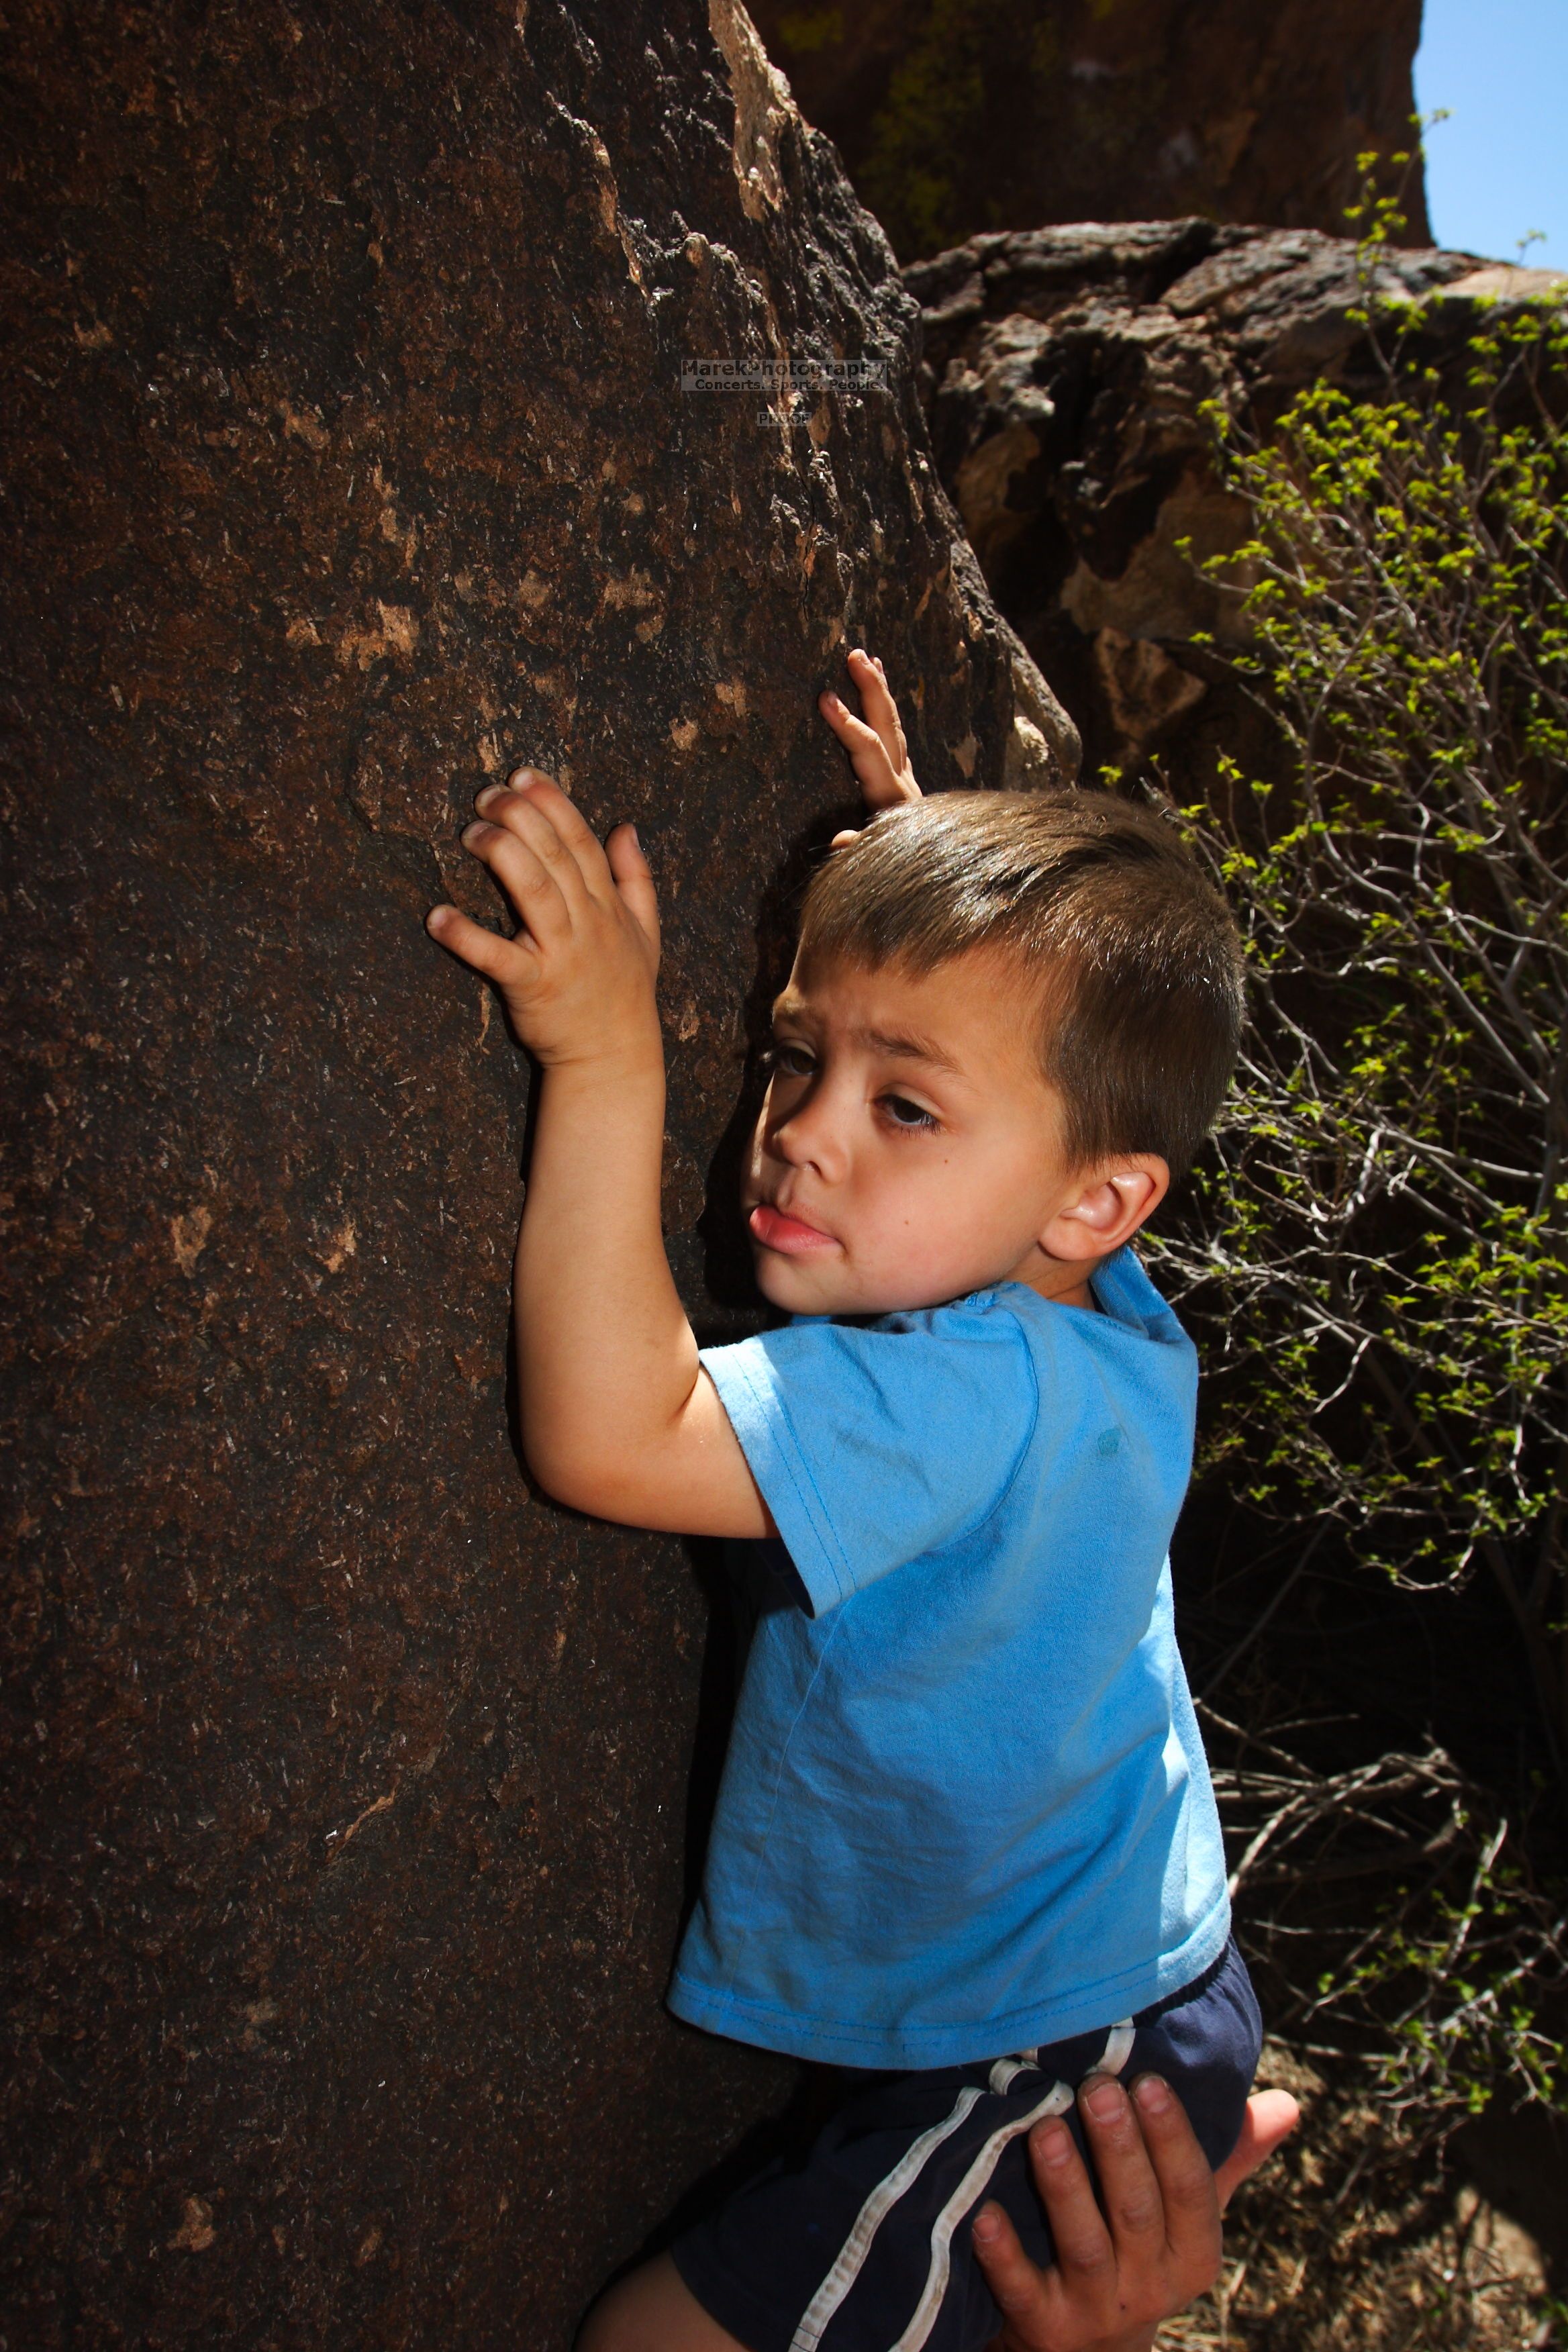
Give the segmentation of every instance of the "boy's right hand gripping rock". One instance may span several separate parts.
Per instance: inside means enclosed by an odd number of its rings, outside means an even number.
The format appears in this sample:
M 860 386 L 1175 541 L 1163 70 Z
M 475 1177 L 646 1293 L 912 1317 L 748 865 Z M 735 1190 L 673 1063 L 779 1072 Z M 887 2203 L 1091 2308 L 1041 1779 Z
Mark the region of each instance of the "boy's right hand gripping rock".
M 895 700 L 888 686 L 883 663 L 860 648 L 847 654 L 848 671 L 861 698 L 863 717 L 858 719 L 836 694 L 825 691 L 818 698 L 819 710 L 847 751 L 867 806 L 871 814 L 923 797 L 912 770 Z M 838 847 L 858 837 L 852 830 L 836 835 L 832 846 Z
M 489 869 L 519 918 L 519 930 L 510 939 L 474 922 L 451 905 L 437 905 L 426 917 L 426 929 L 437 942 L 496 985 L 516 1037 L 545 1067 L 640 1062 L 660 1051 L 655 990 L 660 936 L 654 885 L 633 825 L 618 825 L 603 848 L 568 798 L 548 775 L 525 768 L 476 795 L 479 816 L 463 833 L 464 846 Z

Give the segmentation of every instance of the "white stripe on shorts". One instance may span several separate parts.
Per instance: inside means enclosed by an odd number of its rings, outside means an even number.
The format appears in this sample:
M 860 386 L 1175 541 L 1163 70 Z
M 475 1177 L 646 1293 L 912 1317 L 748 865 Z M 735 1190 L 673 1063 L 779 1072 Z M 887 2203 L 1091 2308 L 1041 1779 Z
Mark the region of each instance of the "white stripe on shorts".
M 826 2327 L 859 2277 L 879 2227 L 900 2199 L 916 2180 L 937 2148 L 958 2130 L 983 2095 L 980 2085 L 964 2088 L 948 2116 L 915 2139 L 896 2166 L 869 2193 L 844 2245 L 801 2319 L 791 2342 L 790 2352 L 817 2352 Z M 1047 2116 L 1064 2113 L 1073 2105 L 1069 2087 L 1058 2081 L 1045 2098 L 1020 2121 L 992 2133 L 932 2227 L 931 2267 L 919 2306 L 891 2352 L 921 2352 L 936 2321 L 950 2276 L 952 2240 L 959 2221 L 984 2191 L 1005 2146 Z M 1131 2054 L 1134 2035 L 1131 2020 L 1110 2028 L 1104 2053 L 1092 2072 L 1121 2073 Z M 1010 2061 L 998 2061 L 991 2070 L 988 2086 L 993 2095 L 1005 2095 L 1017 2075 L 1033 2069 L 1037 2053 L 1031 2050 Z
M 924 2289 L 911 2318 L 889 2352 L 921 2352 L 939 2315 L 950 2276 L 952 2240 L 959 2222 L 984 2193 L 1005 2147 L 1046 2117 L 1064 2114 L 1072 2105 L 1073 2092 L 1059 2080 L 1040 2102 L 1022 2117 L 992 2132 L 938 2217 L 931 2231 L 931 2261 Z
M 1073 2092 L 1058 2081 L 1044 2099 L 1022 2120 L 1005 2126 L 990 2136 L 932 2227 L 931 2266 L 920 2303 L 891 2352 L 921 2352 L 938 2318 L 950 2278 L 952 2241 L 960 2221 L 984 2192 L 1004 2147 L 1047 2116 L 1064 2114 L 1073 2104 Z M 1128 2019 L 1110 2028 L 1104 2053 L 1091 2072 L 1120 2074 L 1130 2057 L 1135 2038 L 1132 2021 Z M 993 2070 L 992 2087 L 1003 2092 L 1022 2065 Z
M 1032 2049 L 1016 2054 L 1010 2059 L 999 2059 L 992 2066 L 988 2079 L 989 2089 L 994 2094 L 1004 2095 L 1019 2074 L 1031 2071 L 1037 2071 L 1037 2050 Z
M 1116 2024 L 1110 2031 L 1105 2051 L 1096 2070 L 1120 2076 L 1131 2057 L 1135 2039 L 1135 2027 L 1130 2018 Z
M 892 2171 L 870 2191 L 841 2251 L 800 2321 L 791 2343 L 790 2352 L 816 2352 L 828 2324 L 859 2276 L 876 2232 L 888 2212 L 920 2174 L 931 2155 L 961 2126 L 983 2095 L 982 2085 L 965 2086 L 949 2116 L 912 2142 Z

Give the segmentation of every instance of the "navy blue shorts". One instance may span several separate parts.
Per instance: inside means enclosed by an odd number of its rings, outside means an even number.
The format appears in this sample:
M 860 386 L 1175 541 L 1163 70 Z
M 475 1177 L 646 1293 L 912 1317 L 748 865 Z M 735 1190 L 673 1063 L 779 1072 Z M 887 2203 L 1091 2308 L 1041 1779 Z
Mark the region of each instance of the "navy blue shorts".
M 1197 1980 L 1122 2024 L 991 2063 L 860 2077 L 802 2166 L 773 2164 L 671 2247 L 678 2272 L 704 2311 L 753 2352 L 984 2352 L 1003 2321 L 969 2246 L 969 2217 L 989 2197 L 1007 2210 L 1026 2252 L 1042 2266 L 1051 2259 L 1051 2239 L 1027 2161 L 1026 2132 L 1047 2115 L 1063 2114 L 1083 2147 L 1072 2094 L 1089 2073 L 1161 2074 L 1181 2099 L 1211 2166 L 1217 2167 L 1236 2146 L 1262 2041 L 1259 2011 L 1245 1966 L 1233 1943 Z

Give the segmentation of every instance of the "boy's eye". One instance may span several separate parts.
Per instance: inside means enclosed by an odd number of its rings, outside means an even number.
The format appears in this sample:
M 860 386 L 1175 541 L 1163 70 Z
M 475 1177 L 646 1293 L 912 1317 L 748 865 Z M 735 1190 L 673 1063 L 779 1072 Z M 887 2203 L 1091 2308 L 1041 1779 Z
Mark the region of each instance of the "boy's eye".
M 768 1062 L 773 1072 L 791 1076 L 803 1076 L 810 1074 L 815 1066 L 813 1058 L 808 1050 L 798 1045 L 775 1042 L 769 1052 Z
M 909 1098 L 895 1095 L 883 1097 L 884 1108 L 896 1125 L 910 1129 L 931 1128 L 938 1124 L 933 1115 Z

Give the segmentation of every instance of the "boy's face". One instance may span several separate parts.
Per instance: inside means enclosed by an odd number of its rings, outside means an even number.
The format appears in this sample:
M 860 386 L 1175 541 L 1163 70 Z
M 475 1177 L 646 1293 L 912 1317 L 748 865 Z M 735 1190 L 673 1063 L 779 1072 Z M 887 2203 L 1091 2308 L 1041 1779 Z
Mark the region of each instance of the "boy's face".
M 1163 1162 L 1133 1155 L 1114 1164 L 1130 1175 L 1073 1170 L 1064 1149 L 1062 1101 L 1041 1076 L 1034 1047 L 1039 1016 L 1005 957 L 976 950 L 921 977 L 833 960 L 797 964 L 774 1008 L 774 1066 L 742 1188 L 760 1287 L 773 1304 L 796 1313 L 882 1313 L 936 1305 L 1006 1280 L 1019 1280 L 1064 1303 L 1087 1304 L 1092 1265 L 1142 1221 L 1165 1189 Z

